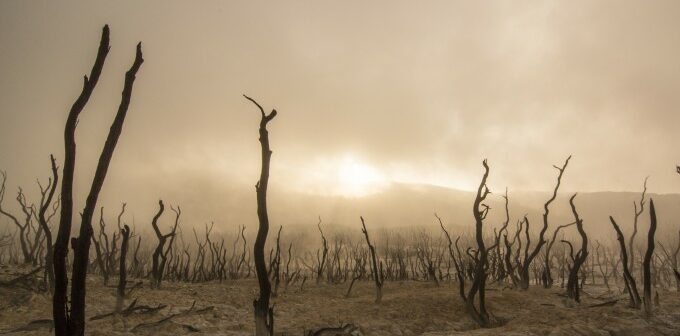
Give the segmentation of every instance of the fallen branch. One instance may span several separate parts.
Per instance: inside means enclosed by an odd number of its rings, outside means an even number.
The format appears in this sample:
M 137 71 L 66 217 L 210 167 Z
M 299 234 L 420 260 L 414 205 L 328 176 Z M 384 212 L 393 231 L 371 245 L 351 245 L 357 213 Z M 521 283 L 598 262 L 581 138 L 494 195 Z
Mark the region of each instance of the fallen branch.
M 138 312 L 141 314 L 151 314 L 159 311 L 167 307 L 167 305 L 160 304 L 155 307 L 144 305 L 136 306 L 137 300 L 136 298 L 128 307 L 120 312 L 120 315 L 124 317 L 131 315 L 133 313 Z M 94 316 L 89 319 L 91 321 L 97 320 L 116 315 L 116 311 Z
M 28 273 L 24 274 L 21 275 L 11 280 L 7 281 L 0 281 L 0 287 L 10 287 L 18 284 L 22 284 L 26 281 L 25 280 L 31 277 L 44 268 L 42 266 L 35 269 Z
M 141 323 L 132 328 L 130 331 L 133 332 L 139 331 L 143 329 L 148 328 L 158 327 L 170 321 L 174 318 L 183 315 L 187 315 L 193 313 L 202 313 L 210 311 L 214 309 L 214 306 L 208 306 L 204 308 L 194 310 L 196 302 L 197 301 L 193 301 L 191 307 L 187 310 L 172 314 L 157 321 L 151 322 L 147 322 Z M 200 330 L 192 326 L 184 324 L 180 325 L 184 327 L 190 331 L 195 332 L 200 331 Z
M 1 332 L 0 334 L 7 334 L 20 332 L 33 331 L 39 330 L 44 328 L 48 328 L 50 333 L 54 327 L 53 321 L 50 319 L 41 319 L 39 320 L 35 320 L 28 323 L 24 326 L 9 330 Z
M 607 306 L 611 306 L 615 305 L 618 301 L 618 299 L 614 300 L 613 300 L 605 302 L 598 304 L 589 305 L 588 308 L 602 307 Z

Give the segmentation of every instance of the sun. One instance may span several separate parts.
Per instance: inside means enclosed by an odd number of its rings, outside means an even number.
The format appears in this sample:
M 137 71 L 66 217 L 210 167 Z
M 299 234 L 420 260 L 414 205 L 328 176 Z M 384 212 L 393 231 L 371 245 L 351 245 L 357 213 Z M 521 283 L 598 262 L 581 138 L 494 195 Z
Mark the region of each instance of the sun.
M 367 196 L 382 191 L 393 181 L 386 172 L 371 164 L 359 156 L 352 153 L 345 153 L 328 156 L 320 156 L 302 164 L 298 162 L 286 164 L 283 171 L 287 172 L 289 184 L 294 190 L 306 193 L 329 196 L 353 197 L 351 198 Z
M 346 155 L 338 161 L 336 168 L 336 193 L 345 196 L 359 197 L 374 193 L 380 190 L 387 182 L 385 176 L 377 169 L 351 155 Z

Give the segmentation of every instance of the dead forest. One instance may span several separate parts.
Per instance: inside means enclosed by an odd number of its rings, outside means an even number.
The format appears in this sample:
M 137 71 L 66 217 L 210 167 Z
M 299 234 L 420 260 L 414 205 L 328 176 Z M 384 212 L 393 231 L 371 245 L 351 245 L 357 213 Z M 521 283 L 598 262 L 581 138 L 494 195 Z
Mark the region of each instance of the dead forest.
M 316 238 L 302 242 L 294 239 L 299 233 L 269 221 L 267 206 L 270 161 L 276 144 L 270 144 L 268 132 L 285 113 L 267 112 L 254 97 L 242 96 L 254 111 L 242 111 L 259 116 L 258 138 L 261 146 L 260 176 L 255 185 L 258 227 L 233 227 L 228 234 L 215 234 L 215 223 L 199 226 L 183 222 L 181 204 L 166 204 L 159 194 L 154 215 L 131 222 L 125 199 L 116 210 L 98 206 L 98 196 L 106 191 L 106 175 L 119 139 L 123 134 L 136 76 L 144 76 L 142 44 L 138 44 L 124 78 L 120 103 L 102 149 L 83 209 L 74 204 L 76 149 L 76 124 L 97 84 L 109 51 L 109 26 L 104 26 L 91 73 L 83 78 L 82 90 L 72 106 L 64 127 L 64 157 L 46 155 L 46 176 L 39 177 L 36 185 L 10 190 L 5 187 L 11 175 L 0 171 L 0 216 L 11 224 L 0 231 L 0 263 L 5 271 L 0 283 L 3 292 L 27 291 L 49 299 L 51 315 L 14 325 L 8 332 L 38 331 L 64 335 L 92 334 L 90 323 L 144 316 L 124 326 L 128 333 L 147 332 L 190 316 L 215 313 L 215 305 L 199 300 L 186 303 L 187 309 L 172 307 L 178 302 L 163 301 L 163 293 L 171 293 L 181 286 L 239 286 L 246 283 L 258 293 L 243 303 L 252 316 L 242 332 L 259 336 L 289 334 L 278 330 L 289 315 L 280 313 L 279 299 L 286 300 L 297 295 L 322 295 L 316 288 L 336 288 L 338 299 L 348 301 L 365 294 L 371 299 L 360 304 L 381 307 L 405 283 L 425 286 L 425 290 L 450 293 L 448 303 L 466 313 L 449 319 L 464 319 L 474 325 L 467 330 L 499 329 L 512 322 L 512 317 L 498 311 L 498 296 L 507 291 L 521 300 L 539 289 L 556 298 L 563 309 L 593 310 L 614 307 L 633 313 L 642 320 L 655 321 L 657 314 L 678 316 L 680 229 L 672 227 L 673 235 L 659 236 L 656 229 L 665 213 L 647 193 L 647 181 L 630 213 L 610 213 L 609 240 L 594 239 L 585 234 L 592 222 L 580 215 L 578 194 L 569 195 L 572 222 L 554 222 L 550 212 L 561 190 L 563 178 L 569 174 L 570 155 L 550 169 L 554 169 L 553 189 L 542 205 L 541 222 L 530 221 L 527 216 L 512 218 L 509 211 L 513 206 L 512 190 L 490 190 L 486 180 L 493 175 L 493 162 L 481 161 L 478 187 L 465 231 L 454 230 L 446 219 L 433 212 L 432 221 L 440 230 L 414 229 L 410 232 L 379 230 L 380 218 L 357 217 L 355 223 L 344 223 L 356 230 L 343 234 L 332 232 L 322 218 L 310 225 Z M 340 326 L 309 321 L 297 334 L 312 335 L 371 335 L 349 317 Z M 93 288 L 102 288 L 116 300 L 106 311 L 91 311 L 86 299 Z M 504 208 L 491 209 L 486 201 L 491 193 L 503 196 Z M 181 322 L 181 333 L 204 332 L 201 326 Z M 486 220 L 490 211 L 505 213 L 504 221 L 496 224 Z M 24 191 L 35 187 L 40 197 L 30 200 Z M 541 304 L 528 300 L 519 306 L 537 305 Z M 157 300 L 148 300 L 148 293 L 156 293 Z M 599 295 L 589 293 L 596 287 Z

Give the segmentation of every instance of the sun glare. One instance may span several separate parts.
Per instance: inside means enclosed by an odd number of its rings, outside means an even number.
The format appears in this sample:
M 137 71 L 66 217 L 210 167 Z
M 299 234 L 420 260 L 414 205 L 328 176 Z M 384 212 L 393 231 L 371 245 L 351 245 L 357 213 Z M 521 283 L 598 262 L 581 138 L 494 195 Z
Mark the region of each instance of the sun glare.
M 345 196 L 363 196 L 378 191 L 386 182 L 385 177 L 375 168 L 351 156 L 345 156 L 338 164 L 336 173 L 337 177 L 336 190 L 337 193 Z
M 383 190 L 391 181 L 385 173 L 356 156 L 351 154 L 338 155 L 340 156 L 318 157 L 302 168 L 297 164 L 288 166 L 292 183 L 297 190 L 308 193 L 331 196 L 360 197 L 369 195 Z

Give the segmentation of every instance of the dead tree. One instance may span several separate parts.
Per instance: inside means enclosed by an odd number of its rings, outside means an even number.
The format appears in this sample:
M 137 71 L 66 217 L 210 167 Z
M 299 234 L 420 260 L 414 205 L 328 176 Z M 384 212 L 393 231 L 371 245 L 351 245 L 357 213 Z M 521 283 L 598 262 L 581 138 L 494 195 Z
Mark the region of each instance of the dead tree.
M 680 253 L 680 229 L 678 232 L 678 241 L 676 247 L 672 253 L 668 251 L 660 244 L 660 246 L 666 256 L 666 258 L 670 265 L 671 271 L 673 272 L 673 276 L 675 280 L 676 287 L 676 291 L 680 291 L 680 272 L 678 268 L 678 256 Z
M 99 233 L 96 239 L 94 233 L 91 238 L 95 248 L 96 260 L 99 270 L 103 277 L 104 286 L 108 285 L 108 280 L 110 276 L 114 271 L 115 266 L 113 262 L 115 260 L 116 246 L 118 236 L 114 230 L 110 243 L 109 238 L 106 232 L 106 224 L 104 218 L 104 208 L 101 206 L 100 210 Z
M 234 242 L 233 248 L 233 252 L 229 262 L 229 276 L 233 279 L 239 278 L 241 269 L 244 265 L 246 257 L 247 251 L 246 239 L 244 234 L 245 226 L 239 228 L 237 236 Z M 243 249 L 239 257 L 236 250 L 238 243 L 242 238 L 243 244 Z
M 609 269 L 609 265 L 606 246 L 604 249 L 598 240 L 596 240 L 596 254 L 594 262 L 596 263 L 603 280 L 604 285 L 607 287 L 607 292 L 610 292 L 611 290 L 609 283 L 609 277 L 611 274 Z M 602 254 L 599 253 L 602 247 Z M 592 273 L 594 278 L 594 270 Z
M 579 272 L 588 255 L 588 239 L 583 227 L 583 221 L 579 216 L 575 206 L 574 201 L 576 194 L 574 194 L 569 201 L 578 232 L 581 238 L 581 248 L 573 258 L 573 264 L 569 273 L 569 277 L 567 283 L 567 296 L 573 299 L 577 302 L 580 302 L 580 297 L 578 275 Z M 570 243 L 571 250 L 573 256 L 573 248 Z
M 60 223 L 54 251 L 55 281 L 55 293 L 53 299 L 53 311 L 56 335 L 83 335 L 85 328 L 85 298 L 87 267 L 92 233 L 92 220 L 99 194 L 103 185 L 114 150 L 120 136 L 129 105 L 136 74 L 143 62 L 141 47 L 141 43 L 137 44 L 135 62 L 126 74 L 121 102 L 101 153 L 82 215 L 79 237 L 71 239 L 74 251 L 71 291 L 70 310 L 66 298 L 68 279 L 66 268 L 66 262 L 73 210 L 73 185 L 76 147 L 75 138 L 75 131 L 79 115 L 88 101 L 96 85 L 109 50 L 109 29 L 107 24 L 103 29 L 97 57 L 89 78 L 85 75 L 82 92 L 69 112 L 64 132 L 65 146 L 65 154 L 61 194 L 62 200 Z
M 269 304 L 271 293 L 271 286 L 267 272 L 264 254 L 264 250 L 269 228 L 269 222 L 266 199 L 269 176 L 270 163 L 272 152 L 270 148 L 267 124 L 276 117 L 277 112 L 274 108 L 269 114 L 265 114 L 264 109 L 253 99 L 245 95 L 243 96 L 257 106 L 261 114 L 261 119 L 259 127 L 259 141 L 261 145 L 261 170 L 260 177 L 256 185 L 257 203 L 257 211 L 259 223 L 258 231 L 254 245 L 254 250 L 253 254 L 259 287 L 259 298 L 253 301 L 256 329 L 255 336 L 272 336 L 274 332 L 274 321 L 273 308 Z
M 16 216 L 4 209 L 3 210 L 2 203 L 6 190 L 5 186 L 7 175 L 4 171 L 0 171 L 0 175 L 2 178 L 2 182 L 0 185 L 0 214 L 1 214 L 9 218 L 15 225 L 18 229 L 19 240 L 22 254 L 23 254 L 23 263 L 28 264 L 33 262 L 33 255 L 30 241 L 31 225 L 32 218 L 34 215 L 34 209 L 28 205 L 24 194 L 21 188 L 19 188 L 16 199 L 19 204 L 24 215 L 24 218 L 21 222 Z
M 560 186 L 562 177 L 571 157 L 569 156 L 562 167 L 552 166 L 558 170 L 558 173 L 557 181 L 551 197 L 544 205 L 543 222 L 543 226 L 540 232 L 538 241 L 532 252 L 528 256 L 526 252 L 523 261 L 519 270 L 519 287 L 524 290 L 529 288 L 529 271 L 531 264 L 534 259 L 540 252 L 543 246 L 546 242 L 544 236 L 548 228 L 549 205 L 556 199 L 558 190 Z M 528 251 L 530 242 L 527 234 L 526 251 Z M 529 222 L 525 218 L 526 231 L 528 234 Z
M 639 309 L 641 304 L 641 301 L 637 287 L 635 279 L 630 272 L 628 260 L 628 255 L 624 238 L 623 234 L 613 217 L 610 216 L 609 219 L 616 232 L 621 252 L 621 259 L 623 271 L 624 279 L 624 283 L 629 296 L 630 301 L 630 305 L 632 308 Z
M 317 271 L 317 277 L 316 281 L 317 285 L 320 283 L 327 258 L 328 250 L 328 246 L 326 238 L 324 235 L 320 225 L 321 225 L 321 218 L 319 215 L 319 221 L 317 226 L 321 235 L 322 241 L 322 246 L 323 250 L 322 251 L 321 256 L 319 256 L 319 252 L 317 249 L 317 262 L 318 266 Z
M 48 224 L 51 218 L 56 214 L 60 201 L 57 198 L 52 207 L 52 213 L 47 216 L 47 211 L 54 197 L 58 180 L 58 172 L 55 159 L 53 155 L 50 155 L 51 168 L 52 172 L 52 177 L 44 188 L 39 184 L 41 192 L 41 199 L 38 214 L 38 221 L 45 235 L 45 246 L 46 251 L 45 256 L 45 275 L 47 288 L 49 289 L 50 293 L 54 293 L 54 281 L 55 283 L 53 260 L 53 240 L 51 231 Z
M 125 292 L 127 279 L 127 271 L 126 260 L 127 254 L 130 235 L 130 229 L 128 225 L 124 225 L 124 226 L 121 230 L 121 240 L 119 274 L 119 280 L 117 290 L 117 296 L 116 311 L 119 312 L 122 308 L 125 296 Z
M 655 234 L 657 226 L 657 219 L 653 200 L 650 199 L 650 226 L 648 234 L 647 250 L 646 251 L 643 262 L 643 300 L 644 310 L 647 317 L 651 317 L 653 308 L 651 286 L 651 272 L 650 267 L 655 246 Z
M 274 287 L 272 293 L 272 297 L 276 297 L 278 294 L 278 290 L 280 283 L 280 273 L 281 257 L 280 240 L 282 227 L 281 225 L 277 233 L 276 242 L 276 249 L 274 254 L 274 258 L 270 261 L 269 274 L 270 278 L 274 283 Z
M 355 282 L 365 276 L 366 270 L 367 256 L 365 250 L 361 250 L 358 246 L 355 250 L 354 261 L 354 265 L 353 276 L 347 291 L 344 298 L 349 298 L 353 287 Z
M 488 265 L 488 252 L 496 246 L 486 247 L 485 245 L 483 231 L 483 222 L 486 218 L 490 209 L 484 202 L 490 191 L 486 183 L 489 173 L 489 167 L 485 159 L 482 164 L 484 168 L 484 173 L 480 184 L 478 188 L 473 206 L 473 214 L 475 221 L 475 239 L 478 247 L 473 251 L 468 247 L 467 254 L 471 261 L 471 269 L 470 278 L 472 283 L 468 291 L 463 297 L 467 311 L 474 321 L 484 328 L 492 327 L 497 323 L 491 316 L 486 308 L 485 296 Z M 465 293 L 464 288 L 465 284 L 464 277 L 459 274 L 459 278 L 460 282 L 459 287 L 461 294 Z M 475 302 L 476 297 L 478 297 L 478 302 L 476 306 Z
M 153 218 L 152 221 L 152 226 L 158 240 L 158 243 L 154 251 L 152 258 L 152 269 L 151 274 L 152 278 L 151 285 L 152 288 L 160 288 L 164 273 L 165 266 L 167 261 L 167 256 L 175 237 L 177 228 L 179 223 L 179 219 L 181 211 L 178 206 L 178 210 L 172 209 L 176 214 L 175 223 L 171 232 L 162 235 L 157 223 L 165 208 L 162 200 L 159 200 L 159 210 Z M 171 238 L 167 248 L 165 246 L 168 238 Z
M 628 247 L 630 252 L 629 267 L 631 273 L 635 273 L 635 248 L 634 244 L 636 235 L 637 235 L 639 218 L 644 211 L 645 206 L 646 202 L 646 196 L 648 176 L 644 181 L 642 194 L 639 203 L 633 202 L 634 206 L 634 212 L 633 231 L 629 239 Z
M 546 246 L 544 265 L 543 276 L 542 274 L 544 288 L 551 288 L 554 281 L 552 277 L 551 269 L 552 265 L 552 257 L 550 253 L 555 242 L 558 234 L 560 230 L 568 227 L 572 225 L 576 224 L 576 221 L 571 223 L 559 226 L 556 229 L 553 233 L 552 239 L 548 243 L 547 248 Z
M 380 303 L 382 298 L 382 290 L 384 282 L 384 279 L 381 266 L 379 269 L 376 253 L 375 247 L 371 244 L 367 230 L 365 224 L 363 217 L 360 217 L 362 224 L 362 233 L 364 234 L 371 256 L 371 264 L 373 275 L 374 280 L 376 287 L 376 298 L 375 303 Z

